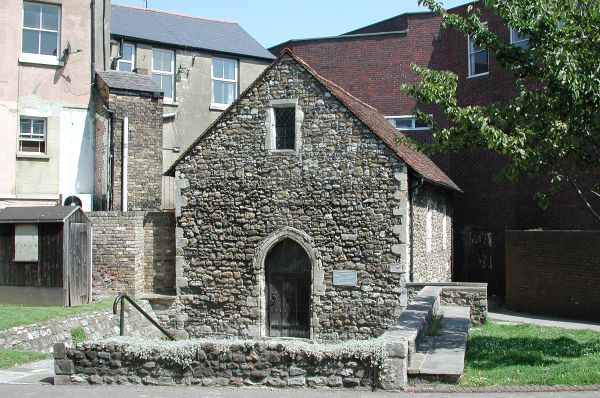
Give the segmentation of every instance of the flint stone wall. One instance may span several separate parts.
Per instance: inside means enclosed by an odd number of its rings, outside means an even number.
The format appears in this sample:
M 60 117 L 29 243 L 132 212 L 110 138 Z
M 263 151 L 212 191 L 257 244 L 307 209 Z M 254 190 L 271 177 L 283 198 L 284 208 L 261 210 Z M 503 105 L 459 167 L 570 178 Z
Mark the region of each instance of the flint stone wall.
M 414 190 L 412 204 L 412 218 L 413 254 L 412 281 L 426 283 L 431 282 L 435 283 L 450 282 L 452 278 L 451 260 L 452 256 L 452 214 L 451 195 L 444 190 L 425 184 Z M 428 228 L 432 229 L 428 236 Z
M 475 325 L 484 323 L 487 318 L 488 309 L 487 298 L 487 283 L 481 283 L 457 282 L 435 283 L 421 283 L 411 282 L 406 284 L 409 300 L 409 304 L 425 286 L 439 287 L 443 288 L 440 294 L 441 305 L 453 305 L 466 307 L 470 307 L 470 318 L 471 324 Z
M 189 317 L 186 329 L 192 336 L 217 335 L 262 336 L 265 332 L 264 266 L 257 259 L 271 248 L 266 242 L 277 234 L 292 230 L 309 250 L 312 261 L 311 338 L 331 340 L 342 339 L 364 339 L 381 335 L 397 317 L 406 304 L 404 277 L 407 267 L 407 166 L 385 144 L 370 131 L 301 66 L 287 55 L 230 109 L 219 122 L 206 132 L 194 149 L 178 163 L 175 174 L 177 181 L 177 288 L 183 311 Z M 269 117 L 272 101 L 296 99 L 300 137 L 296 152 L 267 150 L 270 133 Z M 357 270 L 357 286 L 333 286 L 333 270 Z
M 59 342 L 71 343 L 70 329 L 81 327 L 86 332 L 87 340 L 96 341 L 119 335 L 119 316 L 105 310 L 58 318 L 33 324 L 15 327 L 0 332 L 0 348 L 14 348 L 47 352 L 52 352 L 53 344 Z M 126 314 L 126 335 L 131 336 L 160 338 L 161 334 L 153 325 L 135 311 L 128 312 Z M 142 304 L 143 308 L 151 313 L 151 307 Z
M 406 375 L 406 343 L 401 340 L 389 345 L 383 343 L 365 345 L 365 341 L 352 343 L 363 346 L 339 353 L 317 354 L 324 347 L 317 343 L 311 344 L 304 342 L 304 347 L 298 350 L 298 342 L 266 340 L 205 340 L 170 342 L 144 347 L 144 355 L 134 354 L 128 347 L 133 342 L 121 339 L 99 344 L 81 344 L 69 349 L 60 343 L 54 347 L 55 369 L 55 384 L 134 384 L 159 385 L 244 386 L 336 388 L 371 389 L 383 386 L 392 389 L 404 388 L 405 384 L 400 385 L 396 380 L 387 380 L 382 376 L 389 373 L 384 366 L 405 366 L 394 371 Z M 178 353 L 187 359 L 178 358 Z M 386 349 L 387 355 L 380 356 Z M 406 377 L 400 379 L 406 381 Z

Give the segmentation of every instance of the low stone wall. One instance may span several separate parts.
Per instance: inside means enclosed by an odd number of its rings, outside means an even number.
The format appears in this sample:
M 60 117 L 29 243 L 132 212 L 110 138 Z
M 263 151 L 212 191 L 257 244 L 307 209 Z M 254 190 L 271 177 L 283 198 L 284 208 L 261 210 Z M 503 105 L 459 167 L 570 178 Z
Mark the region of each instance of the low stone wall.
M 53 319 L 43 322 L 11 328 L 0 332 L 0 348 L 15 348 L 47 352 L 52 352 L 53 344 L 59 342 L 71 343 L 71 329 L 81 327 L 86 332 L 87 340 L 96 341 L 119 335 L 119 320 L 118 315 L 113 315 L 112 311 L 96 311 L 67 317 Z M 131 336 L 140 336 L 160 338 L 160 333 L 153 325 L 134 310 L 130 313 L 126 311 L 126 335 Z M 145 311 L 151 310 L 148 306 L 144 306 Z
M 487 283 L 481 283 L 454 282 L 438 283 L 419 283 L 411 282 L 406 284 L 409 304 L 425 286 L 441 287 L 442 291 L 440 295 L 441 305 L 448 305 L 465 306 L 470 307 L 470 319 L 472 324 L 479 324 L 484 323 L 487 318 L 488 307 L 487 302 Z
M 197 385 L 212 386 L 314 387 L 370 389 L 394 384 L 386 384 L 381 375 L 391 375 L 398 372 L 406 374 L 406 367 L 394 369 L 394 373 L 386 370 L 386 366 L 397 365 L 394 361 L 400 354 L 405 359 L 406 344 L 400 340 L 392 344 L 381 338 L 332 344 L 324 344 L 295 339 L 231 340 L 204 339 L 169 342 L 143 341 L 130 338 L 115 338 L 100 344 L 82 344 L 69 348 L 57 343 L 54 348 L 56 384 L 86 383 L 93 384 Z

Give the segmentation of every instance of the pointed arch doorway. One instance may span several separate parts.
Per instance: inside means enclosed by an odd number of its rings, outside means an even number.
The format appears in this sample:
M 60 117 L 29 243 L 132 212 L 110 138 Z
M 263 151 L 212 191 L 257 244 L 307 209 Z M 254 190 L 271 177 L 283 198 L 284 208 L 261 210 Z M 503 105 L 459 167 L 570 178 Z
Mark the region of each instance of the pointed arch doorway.
M 310 306 L 311 284 L 311 262 L 307 253 L 301 245 L 292 239 L 286 238 L 275 244 L 268 253 L 265 259 L 265 273 L 267 306 L 267 334 L 272 337 L 293 337 L 310 338 Z

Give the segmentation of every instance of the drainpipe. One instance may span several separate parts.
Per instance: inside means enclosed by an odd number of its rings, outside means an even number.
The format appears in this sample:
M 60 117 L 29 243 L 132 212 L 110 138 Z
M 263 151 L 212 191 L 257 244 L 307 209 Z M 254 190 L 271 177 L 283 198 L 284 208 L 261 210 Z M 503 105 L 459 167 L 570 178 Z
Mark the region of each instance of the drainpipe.
M 413 282 L 414 258 L 414 252 L 413 247 L 414 239 L 414 214 L 413 210 L 414 206 L 413 201 L 414 201 L 415 191 L 422 187 L 425 179 L 421 176 L 417 175 L 417 184 L 409 188 L 409 194 L 410 202 L 409 200 L 410 212 L 409 226 L 410 236 L 410 241 L 411 251 L 409 267 L 409 282 Z
M 128 156 L 129 134 L 128 117 L 126 116 L 123 120 L 122 157 L 122 211 L 127 212 L 128 208 L 128 204 L 127 200 L 128 194 Z
M 108 147 L 109 149 L 107 155 L 107 210 L 114 210 L 113 204 L 114 170 L 114 118 L 115 120 L 114 111 L 107 109 L 107 112 L 109 116 L 108 137 Z
M 95 80 L 95 56 L 96 52 L 95 45 L 95 40 L 96 36 L 95 27 L 96 22 L 95 19 L 95 0 L 91 0 L 90 4 L 91 14 L 91 52 L 91 83 L 93 84 Z

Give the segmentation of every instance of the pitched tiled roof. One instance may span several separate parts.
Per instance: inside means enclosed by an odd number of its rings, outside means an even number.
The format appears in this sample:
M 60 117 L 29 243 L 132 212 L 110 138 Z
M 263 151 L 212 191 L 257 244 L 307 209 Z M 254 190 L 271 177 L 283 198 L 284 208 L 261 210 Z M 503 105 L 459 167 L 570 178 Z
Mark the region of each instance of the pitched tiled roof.
M 152 93 L 157 92 L 164 92 L 150 77 L 133 72 L 115 71 L 98 71 L 97 74 L 106 84 L 110 88 L 131 91 L 144 92 L 148 92 Z
M 417 173 L 430 182 L 458 191 L 462 190 L 427 156 L 421 152 L 413 148 L 396 143 L 396 138 L 404 136 L 389 123 L 376 109 L 353 96 L 342 88 L 321 76 L 305 62 L 287 49 L 284 53 L 290 54 L 297 61 L 335 96 L 357 117 L 375 134 L 386 144 Z
M 285 49 L 278 57 L 238 98 L 235 102 L 212 123 L 205 131 L 208 131 L 221 121 L 225 114 L 273 68 L 281 58 L 287 55 L 291 56 L 328 90 L 351 112 L 360 120 L 412 169 L 426 180 L 432 183 L 443 187 L 461 192 L 460 188 L 427 156 L 413 148 L 396 143 L 396 138 L 402 135 L 374 108 L 356 98 L 337 85 L 321 76 L 304 61 L 300 58 L 293 54 L 291 50 Z M 165 175 L 172 174 L 179 161 L 185 157 L 204 135 L 203 132 L 192 144 L 173 164 L 165 173 Z
M 241 27 L 238 23 L 222 21 L 177 14 L 161 11 L 113 4 L 111 10 L 111 35 L 137 40 L 147 41 L 172 46 L 199 49 L 270 60 L 275 57 L 268 51 Z

